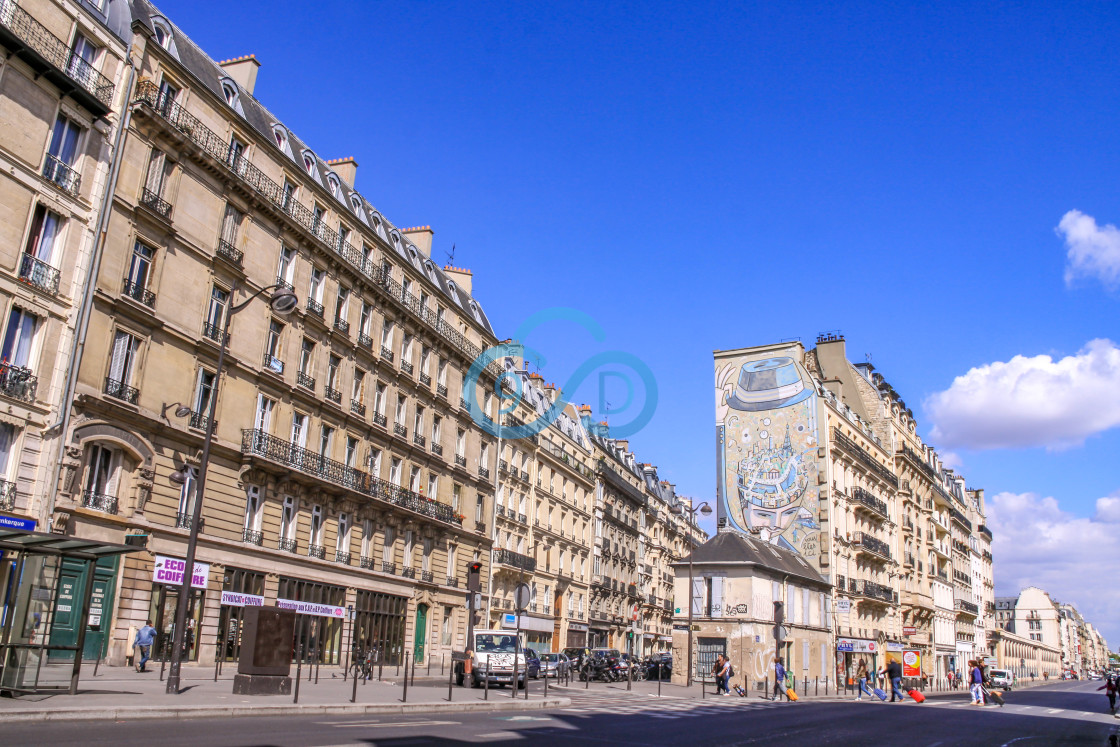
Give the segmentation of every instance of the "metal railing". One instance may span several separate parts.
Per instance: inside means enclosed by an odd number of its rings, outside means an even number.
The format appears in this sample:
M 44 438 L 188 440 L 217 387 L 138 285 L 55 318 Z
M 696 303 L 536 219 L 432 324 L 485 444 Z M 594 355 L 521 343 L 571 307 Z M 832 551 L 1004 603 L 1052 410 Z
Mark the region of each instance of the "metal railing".
M 955 610 L 967 614 L 974 616 L 978 616 L 979 608 L 977 604 L 961 599 L 955 599 Z
M 889 519 L 887 504 L 866 490 L 857 486 L 852 489 L 852 500 L 857 503 L 867 508 L 884 519 Z
M 344 319 L 340 318 L 336 318 L 333 323 L 334 328 L 335 330 L 348 335 L 350 326 L 348 321 Z
M 87 490 L 82 492 L 80 504 L 83 508 L 88 508 L 110 514 L 118 514 L 118 499 L 114 496 L 96 493 L 92 491 Z
M 373 415 L 373 422 L 377 425 L 384 427 L 387 425 L 387 416 L 381 413 L 375 412 Z
M 365 405 L 360 402 L 356 400 L 352 400 L 350 406 L 351 412 L 358 415 L 360 417 L 364 418 L 366 414 L 367 409 Z
M 896 475 L 877 461 L 874 457 L 854 441 L 843 434 L 837 427 L 832 428 L 833 438 L 837 443 L 845 448 L 861 462 L 888 484 L 898 488 L 898 479 Z
M 335 404 L 340 404 L 342 396 L 340 391 L 328 386 L 324 390 L 324 397 Z
M 321 303 L 311 298 L 308 297 L 306 305 L 308 312 L 321 319 L 324 317 L 324 308 Z
M 46 292 L 57 295 L 59 291 L 60 277 L 60 271 L 30 254 L 24 253 L 21 259 L 19 278 L 26 283 Z
M 140 203 L 164 218 L 169 219 L 172 208 L 172 205 L 155 192 L 145 188 L 141 193 Z
M 74 168 L 48 152 L 45 157 L 42 174 L 46 178 L 61 189 L 72 195 L 78 196 L 80 189 L 81 176 Z
M 875 555 L 887 560 L 891 559 L 890 549 L 888 544 L 874 536 L 864 532 L 855 532 L 853 535 L 853 544 Z
M 297 549 L 297 540 L 293 538 L 294 539 L 279 538 L 277 545 L 277 549 L 281 551 L 291 552 L 294 553 Z
M 434 583 L 434 574 L 430 571 L 421 571 L 421 581 L 428 583 Z
M 441 397 L 446 398 L 448 394 L 448 390 L 446 385 L 442 384 L 437 384 L 436 389 L 437 395 Z
M 38 379 L 32 372 L 30 368 L 3 363 L 0 366 L 0 394 L 15 399 L 27 402 L 33 402 L 36 396 Z
M 247 529 L 243 531 L 243 542 L 257 546 L 261 546 L 263 542 L 263 532 L 259 531 Z
M 478 474 L 481 478 L 485 479 L 489 479 L 490 475 L 489 469 L 485 466 L 479 465 L 478 470 Z
M 422 448 L 426 445 L 426 438 L 422 435 L 418 433 L 414 433 L 413 438 L 414 444 Z
M 849 579 L 849 592 L 870 599 L 891 603 L 897 603 L 898 599 L 896 594 L 890 587 L 872 582 L 855 579 Z
M 442 446 L 437 442 L 433 441 L 430 446 L 432 453 L 438 456 L 442 456 L 443 452 Z
M 342 563 L 340 564 L 350 565 L 351 561 L 351 553 L 347 551 L 347 552 L 336 550 L 335 557 L 335 562 Z
M 956 521 L 967 530 L 970 532 L 972 531 L 972 524 L 970 520 L 966 518 L 962 512 L 955 508 L 950 506 L 949 510 L 951 518 Z
M 430 386 L 432 381 L 430 375 L 424 373 L 420 373 L 419 376 L 420 383 L 426 386 Z
M 396 571 L 396 566 L 394 562 L 382 561 L 381 564 L 381 571 L 391 575 L 395 575 Z
M 494 562 L 531 572 L 535 572 L 537 565 L 536 559 L 507 549 L 502 548 L 495 550 Z
M 459 581 L 458 577 L 448 576 L 446 579 L 446 585 L 448 586 L 457 588 L 459 585 Z
M 450 506 L 427 498 L 412 491 L 390 483 L 289 442 L 254 429 L 244 429 L 242 433 L 242 454 L 261 456 L 285 467 L 294 468 L 323 480 L 445 523 L 462 526 L 462 517 L 456 514 Z
M 124 278 L 123 283 L 122 294 L 148 307 L 153 307 L 156 299 L 156 295 L 142 285 L 137 283 L 131 282 L 128 278 Z
M 380 354 L 383 359 L 390 363 L 392 363 L 394 359 L 394 354 L 389 348 L 382 346 L 381 349 Z
M 311 390 L 315 389 L 316 380 L 312 377 L 301 371 L 302 372 L 297 372 L 297 384 Z
M 372 350 L 373 343 L 372 339 L 369 335 L 364 333 L 360 333 L 358 337 L 358 345 L 368 350 Z
M 230 243 L 224 240 L 219 240 L 216 250 L 217 254 L 227 259 L 238 266 L 242 265 L 243 256 L 243 252 L 235 247 Z
M 262 364 L 265 369 L 278 374 L 284 374 L 285 365 L 283 361 L 269 353 L 264 353 Z
M 395 423 L 393 427 L 394 433 L 402 438 L 406 438 L 408 431 L 407 427 L 400 423 Z
M 208 416 L 200 412 L 194 412 L 192 411 L 189 422 L 190 427 L 201 430 L 206 430 L 209 422 Z
M 460 454 L 455 454 L 454 460 L 456 465 L 465 468 L 467 465 L 467 460 L 465 456 Z
M 325 547 L 321 545 L 315 545 L 313 544 L 308 546 L 308 557 L 319 559 L 324 559 L 325 555 Z
M 222 328 L 212 323 L 206 322 L 203 327 L 203 337 L 219 343 L 220 344 L 223 339 L 223 332 Z M 228 335 L 225 335 L 225 340 L 228 344 Z
M 134 405 L 137 404 L 139 390 L 124 383 L 107 377 L 105 381 L 104 393 L 109 396 L 129 403 Z
M 412 375 L 414 371 L 414 367 L 412 363 L 406 360 L 402 357 L 400 363 L 400 367 L 403 372 L 409 375 Z
M 275 283 L 278 287 L 286 289 L 290 291 L 294 291 L 294 287 L 292 283 L 283 278 L 284 277 L 277 276 Z
M 52 33 L 42 24 L 12 0 L 0 0 L 0 24 L 35 54 L 79 85 L 107 110 L 111 107 L 114 87 L 111 81 L 95 69 L 63 41 Z
M 193 514 L 190 512 L 179 512 L 176 514 L 175 527 L 177 528 L 190 529 L 193 524 Z
M 359 567 L 363 569 L 370 570 L 376 570 L 376 564 L 377 562 L 374 558 L 362 556 L 359 560 Z
M 15 507 L 16 491 L 16 483 L 6 480 L 0 480 L 0 510 L 12 511 Z
M 401 570 L 401 576 L 405 578 L 415 579 L 416 572 L 414 567 L 410 566 L 404 566 Z

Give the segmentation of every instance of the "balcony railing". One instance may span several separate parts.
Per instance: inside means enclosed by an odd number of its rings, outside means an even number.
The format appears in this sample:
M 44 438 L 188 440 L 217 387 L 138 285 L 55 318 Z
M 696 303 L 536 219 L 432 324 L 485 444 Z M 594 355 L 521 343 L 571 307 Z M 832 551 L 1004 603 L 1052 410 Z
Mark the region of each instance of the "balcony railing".
M 430 447 L 432 452 L 438 456 L 442 456 L 443 452 L 442 446 L 438 442 L 433 441 Z
M 485 466 L 479 465 L 478 470 L 478 476 L 484 479 L 489 479 L 490 475 L 489 469 Z
M 415 568 L 410 566 L 404 566 L 401 570 L 401 577 L 407 578 L 414 579 L 416 575 Z
M 846 449 L 868 468 L 888 484 L 897 488 L 898 484 L 897 476 L 891 471 L 878 462 L 875 458 L 857 443 L 843 434 L 839 429 L 834 427 L 832 431 L 833 438 L 836 443 Z
M 81 507 L 88 508 L 110 514 L 118 514 L 118 500 L 115 496 L 100 494 L 88 490 L 81 493 Z
M 308 557 L 319 559 L 324 559 L 325 555 L 325 547 L 321 545 L 315 545 L 313 544 L 308 546 Z
M 245 529 L 243 532 L 243 542 L 257 546 L 261 546 L 263 542 L 263 532 L 259 531 Z
M 446 399 L 448 392 L 446 385 L 441 384 L 437 384 L 436 391 L 437 389 L 437 395 Z
M 324 396 L 329 400 L 340 405 L 342 396 L 341 392 L 329 386 L 326 386 L 324 392 Z
M 467 461 L 465 455 L 455 454 L 454 460 L 456 465 L 465 468 L 467 465 Z
M 891 559 L 890 549 L 888 544 L 874 536 L 864 532 L 855 532 L 853 535 L 853 544 L 875 555 L 887 560 Z
M 283 374 L 285 366 L 283 361 L 269 353 L 264 353 L 262 364 L 265 369 L 278 374 Z
M 956 521 L 969 532 L 971 533 L 972 529 L 972 524 L 970 520 L 966 518 L 964 514 L 954 507 L 950 506 L 949 510 L 951 518 Z
M 16 483 L 6 480 L 0 480 L 0 510 L 5 510 L 9 511 L 14 510 L 15 506 L 16 492 Z
M 392 363 L 394 359 L 394 355 L 391 350 L 383 346 L 380 353 L 382 358 L 388 362 Z
M 336 550 L 335 557 L 335 562 L 340 563 L 346 565 L 350 565 L 351 561 L 351 553 Z
M 413 438 L 414 444 L 422 448 L 426 445 L 426 438 L 422 435 L 418 433 L 414 433 Z
M 849 593 L 871 599 L 888 603 L 897 603 L 898 599 L 896 594 L 890 587 L 872 582 L 855 579 L 849 579 Z
M 172 208 L 172 205 L 161 197 L 158 193 L 145 188 L 141 193 L 140 203 L 165 219 L 169 219 Z
M 393 429 L 394 433 L 402 438 L 406 438 L 408 431 L 407 427 L 399 423 L 395 423 Z
M 977 604 L 961 599 L 955 599 L 955 610 L 962 613 L 968 614 L 972 616 L 978 616 L 979 608 Z
M 5 364 L 0 364 L 0 393 L 11 398 L 27 402 L 33 402 L 36 396 L 38 379 L 33 374 L 30 368 Z
M 62 190 L 76 197 L 79 193 L 81 178 L 79 173 L 73 168 L 52 154 L 46 153 L 42 175 Z
M 502 548 L 495 551 L 495 562 L 530 572 L 534 572 L 537 566 L 536 559 L 507 549 Z
M 368 335 L 364 333 L 360 333 L 358 337 L 358 345 L 368 350 L 372 350 L 373 343 L 372 338 Z
M 430 327 L 469 361 L 476 360 L 483 351 L 438 315 L 422 304 L 417 296 L 404 290 L 400 283 L 365 259 L 360 252 L 348 244 L 340 244 L 338 233 L 323 224 L 310 209 L 285 195 L 284 188 L 243 156 L 231 157 L 228 139 L 216 133 L 182 107 L 161 93 L 157 84 L 149 80 L 141 83 L 137 88 L 135 103 L 151 107 L 151 112 L 188 137 L 208 156 L 221 164 L 273 206 L 276 211 L 286 215 L 297 225 L 312 234 L 332 252 L 340 255 L 360 272 L 370 278 L 375 287 L 393 302 Z M 496 361 L 488 365 L 485 371 L 492 380 L 504 373 Z
M 194 412 L 192 411 L 189 422 L 189 427 L 201 430 L 206 430 L 209 422 L 208 416 L 200 412 Z
M 296 538 L 291 539 L 279 538 L 277 545 L 277 549 L 281 551 L 291 552 L 292 553 L 296 552 L 298 546 Z
M 446 585 L 448 586 L 457 588 L 459 585 L 459 581 L 458 577 L 448 576 L 446 579 Z
M 139 390 L 124 383 L 107 377 L 105 381 L 104 393 L 109 396 L 129 403 L 135 405 L 138 400 Z
M 208 322 L 205 322 L 203 328 L 203 337 L 219 343 L 221 344 L 223 336 L 223 331 L 221 327 Z M 226 341 L 228 344 L 228 335 L 226 335 Z
M 142 285 L 132 282 L 127 277 L 123 281 L 123 285 L 122 294 L 148 307 L 153 307 L 156 299 L 156 295 Z
M 886 503 L 873 495 L 869 491 L 857 486 L 852 489 L 852 501 L 871 510 L 872 513 L 876 514 L 883 519 L 889 519 L 888 509 Z
M 421 581 L 428 583 L 434 583 L 434 574 L 430 571 L 421 571 Z
M 243 256 L 243 252 L 235 247 L 230 243 L 224 240 L 219 240 L 216 250 L 218 255 L 223 257 L 238 266 L 242 265 Z
M 84 106 L 99 116 L 106 114 L 111 109 L 114 86 L 110 80 L 97 71 L 76 52 L 12 0 L 0 0 L 0 41 L 11 49 L 20 51 L 22 57 L 38 71 L 45 72 L 48 78 Z
M 360 568 L 368 570 L 376 570 L 376 565 L 377 561 L 373 558 L 364 556 L 359 558 L 359 564 Z
M 316 379 L 303 372 L 297 372 L 297 384 L 308 389 L 313 391 L 315 388 Z
M 431 376 L 425 373 L 420 373 L 419 376 L 420 383 L 426 386 L 431 386 Z
M 402 358 L 400 365 L 401 370 L 408 375 L 412 375 L 414 371 L 414 367 L 412 363 Z
M 387 416 L 381 413 L 374 412 L 373 417 L 373 422 L 377 425 L 384 427 L 387 425 Z
M 26 283 L 45 292 L 56 295 L 59 291 L 60 277 L 60 271 L 30 254 L 24 253 L 22 256 L 19 275 L 20 279 Z
M 391 575 L 395 575 L 396 571 L 396 567 L 395 563 L 386 561 L 381 561 L 381 571 Z
M 365 405 L 360 402 L 356 400 L 352 400 L 350 406 L 351 412 L 363 418 L 365 417 L 367 409 Z
M 276 285 L 280 288 L 286 289 L 290 291 L 294 291 L 294 287 L 292 283 L 282 277 L 278 276 L 275 281 L 275 285 Z
M 348 335 L 350 326 L 348 321 L 344 319 L 340 318 L 336 318 L 333 323 L 334 329 L 344 334 Z
M 296 469 L 325 481 L 340 485 L 356 492 L 442 522 L 462 526 L 462 516 L 455 513 L 450 506 L 427 498 L 414 492 L 381 480 L 361 471 L 260 431 L 247 429 L 242 431 L 242 454 L 260 456 L 283 466 Z
M 321 319 L 324 318 L 324 308 L 321 303 L 311 298 L 308 298 L 306 306 L 309 313 Z
M 177 528 L 190 529 L 193 523 L 193 513 L 179 512 L 176 514 L 175 527 Z

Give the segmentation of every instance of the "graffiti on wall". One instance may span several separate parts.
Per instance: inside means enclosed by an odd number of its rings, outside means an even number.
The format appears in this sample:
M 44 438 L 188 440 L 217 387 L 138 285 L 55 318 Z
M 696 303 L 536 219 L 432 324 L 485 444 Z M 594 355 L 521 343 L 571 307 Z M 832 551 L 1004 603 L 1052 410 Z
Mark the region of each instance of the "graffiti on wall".
M 819 489 L 817 398 L 815 385 L 799 359 L 799 348 L 793 346 L 786 351 L 716 359 L 716 412 L 718 480 L 718 515 L 730 529 L 747 533 L 815 559 L 819 549 L 818 499 Z

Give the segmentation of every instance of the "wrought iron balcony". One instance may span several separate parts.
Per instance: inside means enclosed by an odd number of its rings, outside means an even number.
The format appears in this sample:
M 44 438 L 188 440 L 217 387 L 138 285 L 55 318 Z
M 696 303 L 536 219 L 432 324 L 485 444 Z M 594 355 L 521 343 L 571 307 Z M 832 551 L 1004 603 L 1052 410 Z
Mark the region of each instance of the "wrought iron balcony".
M 404 566 L 401 570 L 401 576 L 405 578 L 415 579 L 416 573 L 415 568 L 408 566 Z
M 189 427 L 201 430 L 206 430 L 209 423 L 208 415 L 198 412 L 194 412 L 192 411 L 189 422 Z
M 360 568 L 368 570 L 376 570 L 376 564 L 377 562 L 374 558 L 362 556 L 359 561 Z
M 485 523 L 480 521 L 475 521 L 475 531 L 482 534 L 486 534 L 486 527 Z
M 208 322 L 205 322 L 203 328 L 203 337 L 219 343 L 220 345 L 223 340 L 223 331 L 221 327 Z M 228 344 L 228 333 L 225 337 L 225 340 Z
M 979 608 L 977 604 L 961 599 L 955 599 L 955 609 L 957 612 L 973 616 L 973 617 L 978 616 Z
M 138 400 L 139 390 L 124 383 L 110 378 L 105 379 L 104 393 L 109 396 L 129 403 L 135 405 Z
M 308 298 L 306 306 L 309 313 L 321 319 L 324 317 L 324 308 L 321 303 L 311 298 Z
M 364 333 L 360 333 L 358 337 L 358 345 L 368 350 L 372 350 L 373 343 L 372 338 L 368 335 Z
M 855 532 L 853 535 L 852 544 L 867 552 L 886 560 L 891 560 L 890 548 L 888 544 L 874 536 L 864 532 Z
M 888 603 L 897 603 L 897 596 L 894 591 L 890 587 L 872 582 L 855 579 L 849 579 L 849 593 L 873 600 Z
M 75 196 L 79 195 L 81 178 L 76 170 L 52 154 L 47 153 L 45 157 L 42 175 L 65 192 Z
M 242 263 L 243 257 L 243 252 L 238 249 L 228 242 L 224 240 L 219 240 L 216 251 L 219 256 L 223 257 L 239 267 Z
M 302 372 L 297 372 L 297 384 L 313 391 L 315 388 L 316 379 L 312 377 L 301 371 Z
M 81 497 L 81 507 L 88 508 L 110 514 L 118 514 L 118 498 L 110 495 L 100 494 L 87 490 L 82 492 Z
M 394 433 L 398 436 L 405 438 L 407 437 L 408 429 L 403 424 L 399 423 L 395 423 L 393 429 Z
M 498 468 L 499 474 L 505 475 L 508 471 L 508 463 L 504 460 L 499 460 Z
M 535 572 L 537 565 L 536 559 L 507 549 L 502 548 L 495 550 L 494 562 L 531 572 Z
M 33 402 L 36 396 L 38 379 L 33 374 L 31 368 L 0 363 L 0 394 L 20 401 Z
M 283 374 L 285 366 L 283 361 L 269 353 L 264 353 L 262 364 L 265 369 L 278 374 Z
M 336 318 L 333 323 L 334 329 L 344 334 L 348 335 L 350 326 L 348 321 L 344 319 L 340 318 Z
M 527 524 L 527 517 L 524 513 L 519 513 L 518 516 L 518 521 L 523 524 Z
M 377 425 L 382 427 L 386 427 L 387 423 L 387 416 L 381 413 L 375 412 L 373 415 L 373 422 Z
M 122 294 L 148 307 L 153 307 L 156 299 L 156 295 L 142 285 L 132 282 L 127 277 L 123 281 L 123 287 Z
M 418 446 L 423 448 L 426 444 L 426 438 L 422 435 L 418 433 L 414 433 L 413 438 L 414 444 Z
M 381 564 L 381 571 L 391 575 L 395 575 L 396 571 L 396 566 L 394 562 L 382 561 Z
M 25 283 L 45 292 L 56 295 L 59 291 L 60 271 L 30 254 L 24 253 L 21 260 L 19 276 Z M 0 0 L 1 3 L 11 0 Z
M 400 367 L 403 372 L 407 374 L 412 375 L 414 371 L 414 367 L 412 363 L 406 360 L 402 359 L 400 363 Z
M 419 376 L 420 383 L 426 386 L 430 386 L 432 381 L 430 375 L 424 373 L 420 373 Z
M 884 520 L 889 519 L 888 509 L 886 503 L 873 495 L 869 491 L 857 486 L 852 489 L 852 501 L 858 505 L 869 509 L 871 513 Z
M 951 518 L 956 521 L 969 532 L 971 533 L 972 529 L 972 525 L 971 521 L 967 519 L 963 513 L 954 507 L 950 506 L 949 510 Z
M 6 480 L 0 480 L 0 510 L 5 510 L 9 511 L 14 510 L 15 506 L 16 492 L 16 483 Z
M 383 481 L 364 472 L 258 430 L 242 430 L 242 454 L 262 457 L 287 468 L 294 468 L 324 481 L 332 483 L 444 523 L 462 526 L 462 516 L 455 513 L 449 505 L 443 504 L 396 485 Z
M 437 395 L 446 399 L 448 392 L 446 385 L 441 384 L 437 384 L 436 391 L 437 391 Z
M 388 362 L 392 363 L 394 359 L 394 355 L 392 351 L 386 347 L 382 346 L 381 351 L 381 357 Z
M 520 474 L 520 478 L 522 482 L 529 483 L 529 475 L 528 471 L 521 470 Z
M 486 466 L 479 465 L 478 470 L 478 476 L 484 479 L 489 479 L 490 475 L 490 471 Z
M 351 561 L 351 552 L 336 551 L 335 556 L 335 562 L 347 565 L 350 565 Z
M 356 400 L 352 400 L 350 404 L 351 412 L 359 416 L 360 417 L 364 418 L 366 414 L 366 406 L 360 402 Z
M 468 404 L 465 398 L 460 397 L 459 404 L 460 409 L 467 410 L 468 408 Z
M 165 219 L 169 220 L 172 207 L 170 203 L 165 200 L 157 193 L 144 187 L 139 201 L 141 205 L 146 207 Z
M 430 571 L 421 571 L 421 581 L 428 583 L 434 583 L 434 574 Z
M 277 550 L 294 553 L 297 549 L 297 539 L 289 539 L 282 538 L 278 539 Z
M 433 440 L 430 447 L 432 452 L 438 456 L 442 456 L 443 452 L 443 448 L 440 444 Z
M 263 542 L 263 532 L 259 531 L 247 529 L 243 531 L 243 542 L 257 546 L 261 546 Z
M 853 440 L 843 434 L 838 428 L 834 427 L 832 431 L 832 437 L 836 444 L 844 448 L 889 485 L 898 488 L 898 480 L 895 474 L 877 461 L 874 457 Z
M 193 523 L 193 513 L 179 512 L 176 514 L 175 527 L 177 528 L 190 529 Z
M 278 275 L 274 283 L 279 287 L 290 291 L 294 291 L 294 286 L 290 282 L 283 278 Z
M 456 465 L 465 468 L 467 465 L 467 461 L 465 455 L 455 454 L 454 460 Z
M 337 404 L 341 404 L 341 392 L 329 386 L 326 386 L 324 391 L 324 395 L 326 399 Z
M 323 545 L 308 545 L 308 557 L 319 559 L 324 559 L 325 555 L 325 549 Z
M 0 0 L 0 42 L 17 53 L 33 68 L 86 108 L 99 117 L 110 112 L 114 87 L 111 81 L 97 71 L 77 53 L 13 0 Z

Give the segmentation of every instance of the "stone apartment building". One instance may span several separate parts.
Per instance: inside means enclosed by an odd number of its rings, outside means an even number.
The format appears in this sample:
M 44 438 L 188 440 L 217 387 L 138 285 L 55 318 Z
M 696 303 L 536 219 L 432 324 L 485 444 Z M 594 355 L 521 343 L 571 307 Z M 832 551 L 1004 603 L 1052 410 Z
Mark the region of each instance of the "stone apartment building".
M 153 6 L 135 0 L 131 42 L 138 77 L 129 92 L 120 165 L 90 295 L 92 303 L 65 440 L 57 497 L 45 510 L 56 530 L 119 543 L 129 534 L 146 535 L 146 551 L 106 568 L 97 593 L 104 611 L 101 644 L 114 664 L 125 657 L 130 629 L 152 618 L 164 639 L 171 633 L 178 588 L 159 581 L 159 569 L 183 557 L 196 494 L 197 467 L 215 389 L 218 352 L 224 339 L 229 349 L 221 379 L 197 560 L 204 580 L 191 595 L 188 620 L 191 659 L 236 658 L 241 600 L 320 605 L 317 615 L 302 615 L 303 636 L 316 660 L 338 664 L 344 655 L 344 610 L 354 608 L 353 641 L 398 660 L 406 652 L 421 663 L 463 645 L 465 564 L 479 558 L 489 574 L 496 440 L 475 422 L 496 415 L 490 390 L 501 367 L 491 366 L 473 383 L 467 369 L 496 336 L 473 292 L 470 272 L 437 266 L 430 258 L 431 229 L 398 229 L 355 189 L 357 164 L 351 159 L 323 160 L 253 96 L 259 64 L 252 56 L 217 64 Z M 299 307 L 288 316 L 270 308 L 269 296 L 281 288 L 295 291 Z
M 75 332 L 86 320 L 82 302 L 99 228 L 123 106 L 128 97 L 130 16 L 127 6 L 110 3 L 0 0 L 0 160 L 0 211 L 0 297 L 3 303 L 3 346 L 0 352 L 0 510 L 14 513 L 44 529 L 60 445 L 59 429 L 73 382 L 70 375 Z

